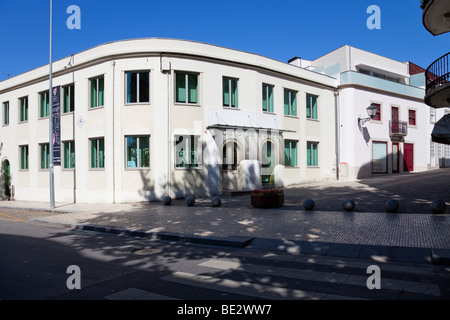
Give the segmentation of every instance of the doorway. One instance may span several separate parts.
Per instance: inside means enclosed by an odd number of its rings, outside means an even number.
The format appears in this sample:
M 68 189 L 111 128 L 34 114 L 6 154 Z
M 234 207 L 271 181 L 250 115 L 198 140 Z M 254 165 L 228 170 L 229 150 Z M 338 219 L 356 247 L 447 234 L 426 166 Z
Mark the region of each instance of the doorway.
M 10 191 L 9 187 L 11 182 L 10 169 L 10 165 L 9 160 L 5 159 L 2 164 L 1 171 L 1 182 L 2 180 L 1 187 L 1 192 L 2 198 L 7 199 L 11 198 L 10 197 Z
M 262 151 L 262 167 L 261 171 L 262 183 L 265 184 L 274 184 L 273 170 L 274 164 L 274 154 L 273 145 L 271 141 L 267 141 L 263 144 Z
M 410 172 L 414 171 L 414 145 L 409 143 L 404 143 L 404 171 L 406 172 Z
M 392 143 L 392 173 L 399 173 L 399 157 L 400 159 L 399 152 L 399 144 L 397 141 L 396 143 Z

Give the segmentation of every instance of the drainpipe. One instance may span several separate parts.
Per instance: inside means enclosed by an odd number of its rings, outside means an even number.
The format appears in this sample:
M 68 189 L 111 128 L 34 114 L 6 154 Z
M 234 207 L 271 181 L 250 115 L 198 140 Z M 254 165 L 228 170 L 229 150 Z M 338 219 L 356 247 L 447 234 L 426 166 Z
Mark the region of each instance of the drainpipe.
M 112 120 L 113 132 L 112 136 L 113 142 L 112 159 L 113 175 L 112 173 L 113 185 L 113 203 L 116 203 L 115 199 L 116 187 L 115 178 L 116 178 L 115 157 L 115 71 L 116 61 L 112 61 L 111 64 L 113 68 L 113 82 L 112 103 L 112 112 L 113 122 Z
M 339 134 L 340 130 L 339 125 L 340 121 L 339 116 L 339 93 L 340 92 L 336 91 L 334 92 L 335 98 L 335 140 L 336 160 L 336 177 L 338 181 L 340 178 L 339 174 L 340 156 L 340 136 Z

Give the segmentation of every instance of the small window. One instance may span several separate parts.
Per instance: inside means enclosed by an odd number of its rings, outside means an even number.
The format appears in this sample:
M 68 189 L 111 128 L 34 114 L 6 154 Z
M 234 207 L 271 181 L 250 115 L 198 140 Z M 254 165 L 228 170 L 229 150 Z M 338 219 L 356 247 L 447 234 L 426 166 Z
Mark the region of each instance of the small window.
M 381 105 L 376 103 L 372 103 L 372 105 L 376 107 L 377 109 L 375 116 L 371 119 L 373 120 L 376 121 L 381 121 Z
M 201 163 L 201 151 L 200 136 L 188 135 L 176 135 L 175 138 L 175 168 L 199 168 Z
M 306 96 L 307 101 L 306 102 L 306 115 L 307 119 L 318 119 L 318 110 L 317 103 L 318 97 L 314 95 L 308 94 Z
M 63 142 L 64 156 L 64 168 L 67 169 L 74 169 L 75 167 L 75 145 L 74 141 L 65 141 L 67 142 Z
M 104 151 L 104 138 L 98 138 L 96 139 L 90 139 L 90 148 L 91 164 L 91 168 L 95 169 L 96 168 L 104 168 L 105 166 Z
M 318 165 L 318 143 L 316 142 L 307 142 L 307 166 L 312 167 L 317 167 Z
M 189 73 L 175 72 L 176 92 L 176 103 L 198 104 L 198 75 Z
M 297 116 L 297 105 L 296 100 L 297 92 L 292 90 L 285 89 L 284 92 L 284 114 L 286 115 Z
M 19 120 L 20 122 L 24 122 L 28 121 L 28 97 L 24 97 L 19 99 Z
M 237 143 L 233 141 L 231 141 L 224 144 L 222 152 L 222 170 L 225 171 L 235 171 L 237 170 L 238 162 L 238 150 Z
M 75 106 L 75 88 L 74 84 L 70 84 L 72 85 L 64 86 L 63 89 L 63 113 L 67 113 L 74 112 Z
M 262 86 L 262 109 L 263 111 L 273 113 L 274 111 L 273 93 L 273 89 L 274 87 L 272 85 L 264 84 Z
M 3 103 L 3 121 L 3 125 L 9 125 L 9 101 Z
M 289 140 L 285 140 L 285 166 L 296 167 L 298 166 L 297 157 L 297 141 Z
M 104 76 L 100 76 L 100 77 L 93 78 L 89 80 L 90 84 L 90 108 L 95 108 L 99 107 L 104 106 Z
M 126 139 L 126 161 L 127 159 L 126 168 L 150 168 L 150 149 L 149 140 L 150 140 L 149 136 L 127 136 Z
M 46 144 L 41 144 L 39 145 L 40 151 L 40 169 L 44 170 L 45 169 L 49 169 L 50 159 L 50 152 L 49 143 L 44 143 Z
M 409 118 L 408 122 L 410 126 L 416 126 L 416 111 L 414 110 L 409 110 L 408 112 L 409 114 Z
M 29 150 L 28 145 L 21 145 L 23 146 L 19 146 L 20 152 L 20 169 L 23 170 L 28 170 L 29 168 Z
M 39 95 L 40 106 L 39 117 L 42 118 L 49 117 L 50 106 L 49 99 L 49 92 L 47 91 L 43 92 L 42 91 Z
M 238 106 L 238 100 L 237 102 L 238 94 L 238 80 L 236 79 L 228 78 L 224 77 L 223 80 L 223 105 L 224 107 L 237 108 Z
M 126 72 L 126 104 L 139 103 L 150 103 L 150 75 L 149 71 L 143 71 L 141 72 Z

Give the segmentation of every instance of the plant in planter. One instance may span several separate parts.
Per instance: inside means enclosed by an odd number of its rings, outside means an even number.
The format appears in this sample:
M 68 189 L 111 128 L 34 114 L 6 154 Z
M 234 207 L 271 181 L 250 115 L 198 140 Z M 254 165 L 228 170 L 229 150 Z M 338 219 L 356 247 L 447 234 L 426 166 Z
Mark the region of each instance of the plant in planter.
M 270 208 L 281 207 L 284 203 L 284 193 L 282 189 L 271 189 L 269 190 L 254 190 L 251 195 L 251 203 L 254 207 L 261 208 Z

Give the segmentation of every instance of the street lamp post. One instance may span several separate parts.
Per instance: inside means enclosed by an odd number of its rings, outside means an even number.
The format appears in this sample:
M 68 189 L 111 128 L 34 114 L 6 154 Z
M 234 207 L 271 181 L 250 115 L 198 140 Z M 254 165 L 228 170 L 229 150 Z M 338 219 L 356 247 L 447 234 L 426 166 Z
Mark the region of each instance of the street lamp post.
M 50 45 L 49 52 L 50 52 L 49 57 L 49 171 L 50 207 L 52 210 L 55 206 L 54 193 L 54 176 L 53 167 L 54 169 L 53 162 L 53 105 L 52 82 L 52 8 L 53 10 L 52 0 L 50 0 L 50 42 L 49 40 Z
M 364 118 L 358 117 L 358 121 L 359 127 L 361 127 L 368 121 L 372 120 L 376 114 L 376 113 L 378 109 L 376 106 L 372 105 L 368 107 L 367 106 L 366 110 L 369 116 L 370 117 Z

